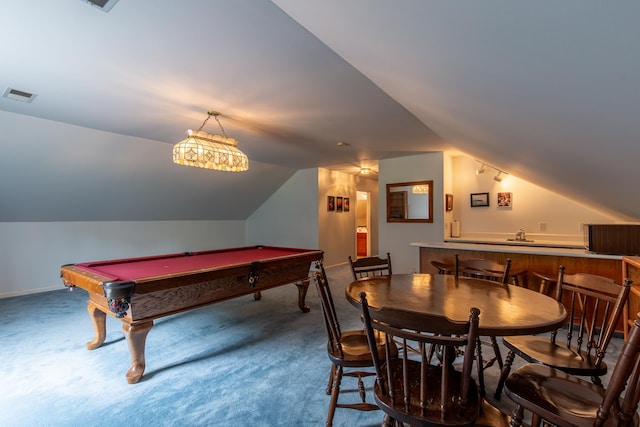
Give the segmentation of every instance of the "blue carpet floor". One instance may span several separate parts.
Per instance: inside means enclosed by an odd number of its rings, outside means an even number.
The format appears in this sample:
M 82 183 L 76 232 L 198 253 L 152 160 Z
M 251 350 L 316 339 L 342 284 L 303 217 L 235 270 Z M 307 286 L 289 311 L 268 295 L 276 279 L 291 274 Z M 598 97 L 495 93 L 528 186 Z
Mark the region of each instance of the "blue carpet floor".
M 61 290 L 0 300 L 0 426 L 110 426 L 323 426 L 330 398 L 325 393 L 330 365 L 326 352 L 326 337 L 316 290 L 312 283 L 307 297 L 310 313 L 302 313 L 297 306 L 297 289 L 293 284 L 263 292 L 260 302 L 248 296 L 157 320 L 146 341 L 146 370 L 141 382 L 129 385 L 124 376 L 130 364 L 130 356 L 119 321 L 108 316 L 106 343 L 100 348 L 89 352 L 84 344 L 93 338 L 93 329 L 86 310 L 87 293 L 83 291 L 67 292 L 61 284 Z M 360 328 L 359 312 L 344 299 L 344 287 L 351 279 L 347 265 L 327 270 L 343 329 Z M 379 426 L 383 416 L 381 411 L 365 412 L 337 409 L 334 426 Z M 342 390 L 350 392 L 343 399 L 357 399 L 357 391 L 352 379 L 345 379 Z M 495 405 L 509 412 L 511 405 L 506 395 Z M 496 377 L 489 372 L 487 386 L 490 391 L 495 387 Z

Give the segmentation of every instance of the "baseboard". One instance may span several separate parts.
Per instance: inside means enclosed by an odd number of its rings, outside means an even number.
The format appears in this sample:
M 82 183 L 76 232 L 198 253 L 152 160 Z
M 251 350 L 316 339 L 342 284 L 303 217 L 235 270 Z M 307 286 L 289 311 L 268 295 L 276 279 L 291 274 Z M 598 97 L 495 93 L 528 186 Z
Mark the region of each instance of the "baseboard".
M 51 287 L 35 289 L 31 289 L 27 290 L 10 292 L 0 293 L 0 299 L 8 298 L 27 295 L 40 293 L 63 289 L 60 285 L 55 287 Z

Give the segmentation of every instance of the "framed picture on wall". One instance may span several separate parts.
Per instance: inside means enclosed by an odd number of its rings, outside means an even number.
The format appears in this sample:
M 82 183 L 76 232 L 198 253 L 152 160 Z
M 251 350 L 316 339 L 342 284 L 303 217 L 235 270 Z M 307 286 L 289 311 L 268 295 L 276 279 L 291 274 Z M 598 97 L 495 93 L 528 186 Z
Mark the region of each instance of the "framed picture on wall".
M 512 206 L 512 193 L 510 192 L 498 192 L 497 195 L 497 206 L 500 207 L 507 208 L 511 208 Z
M 327 210 L 330 211 L 335 211 L 335 197 L 333 196 L 328 196 L 327 199 Z
M 489 205 L 489 193 L 487 192 L 485 193 L 471 193 L 470 196 L 470 206 L 473 207 L 488 207 Z
M 349 201 L 350 199 L 345 197 L 343 200 L 343 212 L 349 212 L 350 210 Z
M 446 194 L 445 197 L 445 205 L 446 211 L 452 211 L 453 209 L 453 195 L 451 194 Z
M 337 197 L 336 198 L 336 212 L 342 212 L 343 210 L 343 197 L 339 196 Z

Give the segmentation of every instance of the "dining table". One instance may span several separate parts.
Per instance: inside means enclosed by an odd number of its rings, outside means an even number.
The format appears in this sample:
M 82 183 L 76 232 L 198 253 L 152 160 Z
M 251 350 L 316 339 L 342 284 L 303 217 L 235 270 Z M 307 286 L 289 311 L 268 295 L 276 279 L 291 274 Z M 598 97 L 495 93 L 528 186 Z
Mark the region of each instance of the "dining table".
M 480 309 L 479 336 L 508 336 L 534 334 L 551 331 L 561 326 L 566 318 L 567 312 L 564 306 L 553 298 L 526 288 L 475 278 L 441 274 L 394 274 L 389 276 L 379 276 L 364 278 L 351 282 L 346 288 L 346 299 L 355 306 L 360 308 L 360 294 L 365 292 L 369 307 L 375 309 L 383 307 L 399 309 L 404 311 L 444 316 L 452 320 L 464 321 L 468 320 L 471 307 Z
M 556 329 L 563 325 L 568 314 L 564 306 L 553 298 L 526 288 L 482 279 L 444 274 L 394 274 L 387 276 L 378 276 L 359 279 L 346 286 L 346 299 L 360 310 L 361 302 L 360 294 L 365 293 L 369 309 L 377 309 L 382 307 L 398 309 L 403 311 L 444 316 L 453 321 L 468 321 L 471 307 L 475 307 L 480 310 L 478 334 L 482 336 L 492 337 L 534 334 L 546 332 Z M 480 382 L 480 392 L 484 397 L 484 381 Z

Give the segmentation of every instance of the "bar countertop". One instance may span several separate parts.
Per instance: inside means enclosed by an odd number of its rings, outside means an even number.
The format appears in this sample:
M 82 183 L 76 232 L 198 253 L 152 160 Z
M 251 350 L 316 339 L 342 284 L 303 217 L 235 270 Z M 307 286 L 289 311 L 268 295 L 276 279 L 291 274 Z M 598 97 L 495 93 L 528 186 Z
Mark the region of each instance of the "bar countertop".
M 411 246 L 429 248 L 468 250 L 473 250 L 491 252 L 515 253 L 540 255 L 563 256 L 606 259 L 622 260 L 622 255 L 613 255 L 594 253 L 582 248 L 573 247 L 545 246 L 542 243 L 534 244 L 527 242 L 517 242 L 513 241 L 502 243 L 502 241 L 482 241 L 460 240 L 454 242 L 450 241 L 438 242 L 418 242 L 410 243 Z

